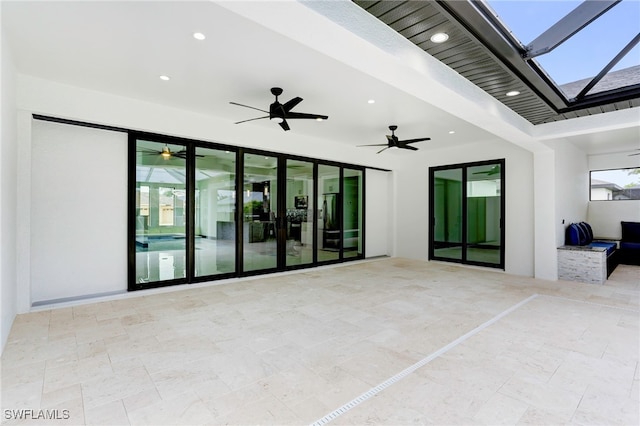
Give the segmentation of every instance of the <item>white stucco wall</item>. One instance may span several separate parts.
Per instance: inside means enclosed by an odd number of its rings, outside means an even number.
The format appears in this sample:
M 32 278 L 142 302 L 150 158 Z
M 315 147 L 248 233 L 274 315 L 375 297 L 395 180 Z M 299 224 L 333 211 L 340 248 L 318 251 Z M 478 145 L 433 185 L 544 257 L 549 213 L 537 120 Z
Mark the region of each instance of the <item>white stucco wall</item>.
M 0 113 L 1 142 L 0 147 L 0 354 L 4 347 L 17 311 L 16 302 L 17 295 L 16 230 L 17 215 L 16 213 L 17 195 L 17 128 L 15 79 L 16 75 L 10 50 L 5 37 L 2 37 L 1 51 L 0 90 L 1 94 Z
M 32 188 L 31 192 L 30 253 L 31 301 L 35 303 L 82 296 L 119 292 L 127 290 L 127 154 L 127 134 L 119 132 L 34 120 L 32 126 L 31 166 Z
M 550 149 L 546 151 L 535 152 L 534 157 L 534 198 L 535 220 L 534 224 L 535 234 L 535 277 L 550 280 L 556 280 L 558 275 L 557 261 L 556 212 L 556 198 L 557 184 L 555 166 L 556 156 L 554 151 Z
M 556 184 L 556 246 L 564 246 L 565 229 L 570 223 L 586 221 L 589 196 L 589 178 L 587 156 L 583 151 L 568 143 L 556 142 L 553 147 L 555 152 L 555 181 L 563 183 L 560 185 Z
M 393 173 L 389 172 L 370 169 L 366 169 L 366 176 L 365 206 L 366 216 L 366 225 L 365 252 L 367 257 L 384 256 L 388 256 L 392 255 L 392 248 L 391 243 L 393 234 L 392 209 L 390 201 Z

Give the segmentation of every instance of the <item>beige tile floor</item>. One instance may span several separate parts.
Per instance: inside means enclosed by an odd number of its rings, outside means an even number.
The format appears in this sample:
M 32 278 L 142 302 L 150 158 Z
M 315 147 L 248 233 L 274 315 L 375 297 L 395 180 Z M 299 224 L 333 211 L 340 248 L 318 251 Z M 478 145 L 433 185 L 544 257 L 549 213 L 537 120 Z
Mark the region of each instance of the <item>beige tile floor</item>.
M 605 286 L 524 278 L 493 271 L 438 263 L 392 258 L 319 269 L 111 301 L 48 310 L 17 316 L 2 359 L 2 419 L 5 424 L 151 424 L 309 424 L 335 416 L 328 424 L 438 424 L 442 425 L 503 424 L 639 425 L 640 390 L 639 351 L 640 267 L 619 266 Z M 12 410 L 31 409 L 33 416 L 48 414 L 69 419 L 49 420 L 16 420 Z M 348 409 L 336 417 L 334 411 L 346 405 Z

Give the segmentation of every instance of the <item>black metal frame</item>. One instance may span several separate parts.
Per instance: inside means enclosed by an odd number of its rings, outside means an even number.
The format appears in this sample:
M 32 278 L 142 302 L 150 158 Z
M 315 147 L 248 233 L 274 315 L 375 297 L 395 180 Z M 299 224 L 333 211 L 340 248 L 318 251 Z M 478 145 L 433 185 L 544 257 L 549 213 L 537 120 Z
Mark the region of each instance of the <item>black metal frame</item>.
M 318 266 L 352 261 L 365 258 L 366 214 L 366 169 L 385 171 L 390 170 L 373 167 L 369 167 L 327 160 L 316 159 L 297 155 L 240 147 L 219 143 L 166 135 L 55 117 L 33 114 L 33 118 L 39 120 L 126 133 L 128 137 L 127 158 L 128 163 L 127 214 L 127 285 L 129 291 L 218 280 L 222 279 L 309 268 Z M 338 166 L 340 170 L 340 189 L 342 194 L 344 169 L 360 170 L 362 175 L 362 249 L 359 256 L 343 258 L 342 239 L 339 259 L 320 262 L 317 256 L 317 245 L 318 231 L 317 227 L 318 209 L 314 200 L 313 219 L 313 263 L 286 267 L 283 255 L 279 254 L 279 260 L 276 268 L 253 271 L 243 271 L 243 214 L 242 197 L 236 195 L 236 214 L 235 218 L 236 228 L 236 259 L 235 272 L 194 277 L 195 254 L 195 224 L 193 220 L 195 216 L 195 173 L 196 163 L 195 151 L 197 147 L 207 148 L 234 152 L 236 156 L 236 193 L 242 191 L 245 152 L 277 157 L 279 162 L 278 185 L 282 185 L 285 189 L 278 188 L 280 194 L 286 194 L 286 168 L 281 166 L 289 159 L 305 161 L 313 164 L 314 196 L 318 195 L 318 165 Z M 136 143 L 140 139 L 161 143 L 184 145 L 187 149 L 186 164 L 186 206 L 187 276 L 183 278 L 147 283 L 136 283 L 135 279 L 136 189 Z M 286 197 L 280 196 L 278 203 L 279 214 L 285 211 Z M 341 237 L 343 232 L 343 226 L 341 222 Z M 286 245 L 279 242 L 279 248 Z
M 367 167 L 276 152 L 248 148 L 244 148 L 190 139 L 160 135 L 152 133 L 129 131 L 129 229 L 129 256 L 128 287 L 130 291 L 165 286 L 211 281 L 234 277 L 244 277 L 313 267 L 362 259 L 365 257 L 365 190 L 365 171 Z M 242 193 L 244 170 L 244 154 L 264 155 L 277 158 L 278 164 L 277 184 L 278 188 L 277 216 L 279 221 L 286 210 L 286 164 L 287 159 L 305 161 L 313 164 L 314 176 L 314 193 L 317 197 L 318 183 L 318 165 L 322 164 L 339 167 L 341 191 L 343 183 L 343 172 L 344 168 L 362 171 L 362 214 L 362 252 L 357 256 L 345 258 L 341 247 L 339 259 L 327 261 L 318 261 L 317 252 L 317 205 L 313 212 L 313 234 L 314 242 L 312 263 L 298 265 L 286 266 L 285 255 L 286 243 L 285 228 L 277 226 L 277 266 L 272 268 L 248 271 L 243 271 L 244 259 L 243 247 L 244 241 L 244 222 L 242 196 L 236 196 L 236 240 L 235 244 L 236 256 L 236 272 L 197 277 L 193 276 L 195 247 L 193 218 L 195 211 L 195 201 L 192 193 L 195 186 L 195 147 L 234 151 L 236 155 L 236 193 Z M 135 283 L 135 169 L 136 165 L 135 144 L 138 139 L 185 145 L 187 150 L 187 277 L 183 279 L 169 280 L 143 284 Z M 343 237 L 343 227 L 341 223 L 341 246 Z
M 467 34 L 478 40 L 532 91 L 559 114 L 630 100 L 640 97 L 640 84 L 634 85 L 588 95 L 584 90 L 575 99 L 568 99 L 542 68 L 537 65 L 533 58 L 549 47 L 549 44 L 557 45 L 563 41 L 567 35 L 551 29 L 549 43 L 546 35 L 543 41 L 546 46 L 530 45 L 524 47 L 494 15 L 482 0 L 456 1 L 435 0 L 435 3 L 441 12 L 451 19 L 460 23 Z M 601 7 L 586 5 L 588 16 L 568 15 L 573 30 L 567 38 L 574 34 L 614 5 L 620 0 L 607 0 L 607 6 Z M 588 84 L 590 90 L 617 61 L 616 57 Z M 637 36 L 618 55 L 622 55 L 638 43 Z
M 196 160 L 195 153 L 196 147 L 200 147 L 236 151 L 234 147 L 223 147 L 192 139 L 155 134 L 146 132 L 128 131 L 129 139 L 128 176 L 128 258 L 128 291 L 183 284 L 210 281 L 214 279 L 223 279 L 233 277 L 236 273 L 226 273 L 203 276 L 195 276 L 195 225 L 194 221 L 195 215 L 195 178 Z M 185 191 L 186 195 L 186 208 L 185 233 L 186 249 L 186 277 L 182 278 L 146 283 L 135 283 L 135 226 L 136 214 L 135 210 L 136 156 L 136 144 L 139 139 L 152 142 L 181 145 L 188 151 L 185 161 L 186 179 Z
M 431 167 L 429 169 L 429 245 L 428 256 L 429 260 L 434 260 L 496 268 L 505 270 L 505 241 L 506 229 L 505 225 L 506 203 L 506 186 L 505 159 L 496 159 L 477 162 L 464 163 Z M 499 164 L 501 172 L 500 176 L 501 180 L 500 187 L 501 194 L 500 205 L 501 210 L 500 225 L 501 233 L 500 240 L 500 260 L 499 264 L 483 262 L 473 261 L 468 260 L 466 255 L 468 246 L 467 239 L 467 168 L 493 164 Z M 462 229 L 461 242 L 462 254 L 461 259 L 454 259 L 435 256 L 435 242 L 435 172 L 450 169 L 462 169 L 461 193 L 462 215 Z
M 325 165 L 338 167 L 340 172 L 339 177 L 340 191 L 342 195 L 343 187 L 343 176 L 344 168 L 362 171 L 362 189 L 363 193 L 362 218 L 362 252 L 358 256 L 343 258 L 343 238 L 344 226 L 341 222 L 340 254 L 338 259 L 319 262 L 317 254 L 318 229 L 317 225 L 318 215 L 318 207 L 314 200 L 313 219 L 313 261 L 307 264 L 286 266 L 286 230 L 281 226 L 277 227 L 278 238 L 277 247 L 277 258 L 276 267 L 272 268 L 248 271 L 243 271 L 244 259 L 243 247 L 244 241 L 244 223 L 242 196 L 236 196 L 236 271 L 232 276 L 246 277 L 284 271 L 288 271 L 363 259 L 365 255 L 365 220 L 366 215 L 365 206 L 365 171 L 367 167 L 332 161 L 315 159 L 302 156 L 248 148 L 237 148 L 236 192 L 242 193 L 244 169 L 244 154 L 264 155 L 277 158 L 278 170 L 277 176 L 278 194 L 276 222 L 280 223 L 286 211 L 286 160 L 293 160 L 305 161 L 313 164 L 314 196 L 318 197 L 318 165 Z M 209 281 L 217 279 L 218 275 L 214 275 L 202 281 Z

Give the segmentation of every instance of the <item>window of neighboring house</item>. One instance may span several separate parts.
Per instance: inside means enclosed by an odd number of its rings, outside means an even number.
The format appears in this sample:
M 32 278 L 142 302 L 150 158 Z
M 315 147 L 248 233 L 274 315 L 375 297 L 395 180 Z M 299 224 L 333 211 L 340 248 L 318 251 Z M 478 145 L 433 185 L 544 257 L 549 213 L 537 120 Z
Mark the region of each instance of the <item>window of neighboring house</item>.
M 640 200 L 640 168 L 626 168 L 624 169 L 616 169 L 593 171 L 590 172 L 590 201 L 596 201 L 634 200 Z

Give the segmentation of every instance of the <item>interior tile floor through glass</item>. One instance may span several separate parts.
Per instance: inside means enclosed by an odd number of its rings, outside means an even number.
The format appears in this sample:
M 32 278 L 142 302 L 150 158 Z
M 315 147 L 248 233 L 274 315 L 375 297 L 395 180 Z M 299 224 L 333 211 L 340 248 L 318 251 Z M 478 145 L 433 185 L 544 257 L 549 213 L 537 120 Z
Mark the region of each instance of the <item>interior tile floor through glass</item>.
M 603 286 L 519 277 L 492 270 L 397 258 L 387 258 L 281 274 L 229 280 L 212 285 L 195 285 L 179 291 L 151 291 L 114 300 L 39 311 L 17 316 L 2 358 L 2 406 L 5 424 L 293 424 L 486 424 L 639 424 L 639 321 L 640 267 L 620 265 Z M 69 418 L 46 422 L 6 419 L 6 410 L 67 410 Z
M 178 242 L 156 244 L 148 250 L 136 252 L 136 278 L 139 283 L 146 283 L 181 278 L 185 277 L 186 258 L 183 239 Z M 210 240 L 198 238 L 195 247 L 195 270 L 196 276 L 204 276 L 231 273 L 235 272 L 235 242 L 227 240 Z M 260 241 L 244 245 L 245 270 L 249 271 L 276 268 L 276 240 Z M 301 244 L 296 241 L 288 240 L 285 247 L 286 265 L 292 266 L 309 264 L 313 262 L 313 247 L 309 244 Z M 339 254 L 336 250 L 318 249 L 317 254 L 318 262 L 333 261 L 339 259 Z M 344 250 L 344 258 L 353 257 L 359 255 L 357 251 Z

